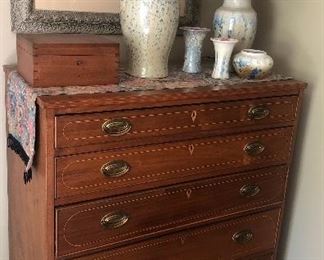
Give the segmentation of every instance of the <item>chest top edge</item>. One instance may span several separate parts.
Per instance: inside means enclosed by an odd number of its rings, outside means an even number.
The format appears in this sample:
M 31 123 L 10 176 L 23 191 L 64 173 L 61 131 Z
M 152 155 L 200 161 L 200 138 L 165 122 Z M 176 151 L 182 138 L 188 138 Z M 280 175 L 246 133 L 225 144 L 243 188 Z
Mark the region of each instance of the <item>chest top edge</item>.
M 235 86 L 221 86 L 216 89 L 211 87 L 201 87 L 189 89 L 159 90 L 136 91 L 111 93 L 50 96 L 44 96 L 38 97 L 37 102 L 41 109 L 53 109 L 56 114 L 77 113 L 124 110 L 129 109 L 135 109 L 183 105 L 217 102 L 237 101 L 244 100 L 262 98 L 286 96 L 298 96 L 303 92 L 307 84 L 300 81 L 290 80 L 288 81 L 249 83 L 242 84 Z

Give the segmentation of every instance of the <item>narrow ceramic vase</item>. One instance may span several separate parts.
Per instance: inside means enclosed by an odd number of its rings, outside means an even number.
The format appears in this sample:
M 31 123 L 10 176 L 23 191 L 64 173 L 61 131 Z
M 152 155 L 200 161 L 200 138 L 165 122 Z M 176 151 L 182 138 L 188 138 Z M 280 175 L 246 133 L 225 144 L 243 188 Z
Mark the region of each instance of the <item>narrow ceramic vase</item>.
M 181 27 L 180 29 L 184 30 L 185 48 L 185 60 L 183 68 L 183 71 L 189 73 L 199 73 L 202 71 L 201 64 L 202 49 L 204 40 L 207 34 L 207 33 L 211 30 L 207 28 L 193 27 Z
M 229 38 L 238 39 L 239 41 L 234 50 L 234 54 L 244 49 L 251 48 L 254 41 L 257 28 L 257 15 L 251 4 L 251 0 L 224 0 L 223 4 L 220 8 L 216 10 L 213 23 L 214 31 L 216 38 Z
M 232 53 L 235 46 L 238 42 L 238 40 L 234 39 L 210 38 L 213 43 L 215 48 L 215 63 L 213 73 L 212 72 L 212 77 L 216 79 L 229 79 L 230 64 L 231 58 Z
M 122 30 L 128 51 L 128 64 L 127 73 L 137 77 L 146 78 L 163 78 L 168 76 L 168 61 L 171 49 L 175 39 L 176 33 L 178 28 L 180 7 L 178 0 L 121 0 L 121 9 L 120 13 Z
M 241 78 L 254 79 L 262 79 L 266 77 L 270 74 L 274 64 L 273 60 L 265 51 L 249 49 L 243 50 L 234 57 L 233 64 L 234 68 L 237 73 Z

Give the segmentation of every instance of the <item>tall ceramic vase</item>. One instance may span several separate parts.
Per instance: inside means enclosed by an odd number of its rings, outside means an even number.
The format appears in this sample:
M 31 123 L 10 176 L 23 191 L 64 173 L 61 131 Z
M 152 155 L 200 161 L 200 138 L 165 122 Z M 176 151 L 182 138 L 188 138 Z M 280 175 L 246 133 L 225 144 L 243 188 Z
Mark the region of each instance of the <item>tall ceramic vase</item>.
M 220 8 L 216 10 L 213 23 L 215 38 L 231 38 L 238 39 L 239 41 L 234 50 L 234 54 L 244 49 L 248 49 L 252 47 L 254 41 L 257 28 L 257 15 L 251 4 L 251 0 L 224 0 L 223 4 Z
M 121 0 L 121 10 L 120 14 L 122 30 L 128 51 L 128 67 L 127 72 L 134 76 L 144 78 L 163 78 L 168 76 L 168 61 L 171 49 L 175 39 L 176 33 L 178 28 L 180 8 L 178 0 Z

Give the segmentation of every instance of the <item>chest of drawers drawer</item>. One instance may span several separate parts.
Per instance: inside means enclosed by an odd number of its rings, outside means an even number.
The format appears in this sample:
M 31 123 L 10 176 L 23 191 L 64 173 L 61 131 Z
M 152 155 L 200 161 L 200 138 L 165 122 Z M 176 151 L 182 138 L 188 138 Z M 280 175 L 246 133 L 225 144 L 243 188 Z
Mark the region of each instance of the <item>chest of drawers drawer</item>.
M 261 131 L 242 134 L 209 138 L 159 145 L 145 146 L 122 150 L 63 157 L 56 160 L 57 202 L 67 199 L 78 202 L 80 195 L 89 196 L 86 198 L 95 198 L 99 196 L 103 196 L 120 194 L 125 192 L 151 188 L 167 184 L 187 181 L 210 176 L 215 176 L 237 171 L 287 163 L 290 155 L 292 132 L 292 127 L 272 130 Z
M 75 147 L 93 144 L 109 144 L 109 147 L 121 147 L 130 145 L 145 144 L 152 142 L 158 142 L 159 138 L 163 137 L 165 141 L 186 135 L 196 135 L 204 132 L 249 126 L 260 127 L 274 126 L 286 123 L 292 123 L 296 118 L 297 100 L 296 96 L 249 100 L 236 102 L 214 103 L 186 106 L 178 106 L 163 108 L 148 109 L 88 114 L 60 116 L 56 118 L 56 148 Z
M 287 167 L 277 167 L 258 171 L 186 184 L 168 187 L 146 192 L 98 201 L 93 203 L 86 203 L 75 206 L 64 207 L 57 210 L 57 234 L 58 256 L 64 255 L 82 250 L 89 250 L 100 247 L 107 248 L 121 243 L 140 239 L 172 230 L 200 223 L 200 224 L 236 213 L 273 204 L 280 203 L 283 199 Z
M 143 242 L 122 248 L 75 259 L 82 260 L 153 260 L 182 260 L 197 259 L 228 260 L 232 259 L 249 260 L 268 260 L 273 259 L 271 255 L 259 257 L 249 257 L 250 254 L 254 254 L 260 252 L 274 249 L 277 238 L 278 226 L 279 228 L 280 209 L 249 216 L 218 224 L 186 231 Z

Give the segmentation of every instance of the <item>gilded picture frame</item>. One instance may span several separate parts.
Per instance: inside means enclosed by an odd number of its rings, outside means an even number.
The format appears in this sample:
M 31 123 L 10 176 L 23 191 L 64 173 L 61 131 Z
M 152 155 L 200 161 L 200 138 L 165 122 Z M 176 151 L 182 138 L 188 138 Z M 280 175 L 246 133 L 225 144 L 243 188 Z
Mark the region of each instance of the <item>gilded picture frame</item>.
M 35 10 L 34 0 L 11 0 L 11 19 L 12 31 L 18 33 L 75 33 L 98 34 L 116 35 L 121 34 L 119 14 L 113 13 L 74 12 L 70 11 Z M 186 0 L 186 6 L 184 15 L 180 17 L 180 26 L 192 26 L 197 24 L 199 13 L 199 4 L 200 0 Z

